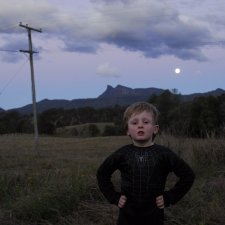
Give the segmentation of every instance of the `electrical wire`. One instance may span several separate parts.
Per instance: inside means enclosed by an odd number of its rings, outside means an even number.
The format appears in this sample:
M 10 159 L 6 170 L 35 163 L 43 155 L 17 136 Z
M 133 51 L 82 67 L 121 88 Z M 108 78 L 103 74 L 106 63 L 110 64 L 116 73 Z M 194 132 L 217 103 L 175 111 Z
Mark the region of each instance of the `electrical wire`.
M 1 52 L 20 52 L 17 50 L 12 50 L 0 49 Z
M 2 88 L 1 90 L 0 88 L 0 97 L 2 95 L 8 86 L 9 86 L 19 73 L 27 62 L 29 61 L 29 58 L 27 58 L 27 59 L 23 64 L 22 63 L 18 69 L 11 77 Z

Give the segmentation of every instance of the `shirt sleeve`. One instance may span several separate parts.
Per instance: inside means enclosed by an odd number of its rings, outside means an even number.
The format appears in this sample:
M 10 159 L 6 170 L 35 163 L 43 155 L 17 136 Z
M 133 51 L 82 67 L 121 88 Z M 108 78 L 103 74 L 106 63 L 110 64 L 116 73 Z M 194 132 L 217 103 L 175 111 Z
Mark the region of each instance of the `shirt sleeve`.
M 112 204 L 118 205 L 119 200 L 121 195 L 121 193 L 116 191 L 114 186 L 111 180 L 112 174 L 118 169 L 119 159 L 119 154 L 116 152 L 112 154 L 107 158 L 106 158 L 100 166 L 97 171 L 97 182 L 100 190 L 108 201 Z
M 178 202 L 189 190 L 193 184 L 195 177 L 195 175 L 193 171 L 187 163 L 177 155 L 171 151 L 167 155 L 168 164 L 169 168 L 170 171 L 175 173 L 175 174 L 179 179 L 175 185 L 174 186 L 174 187 L 169 190 L 164 192 L 164 197 L 165 205 L 167 208 L 170 204 L 174 204 Z

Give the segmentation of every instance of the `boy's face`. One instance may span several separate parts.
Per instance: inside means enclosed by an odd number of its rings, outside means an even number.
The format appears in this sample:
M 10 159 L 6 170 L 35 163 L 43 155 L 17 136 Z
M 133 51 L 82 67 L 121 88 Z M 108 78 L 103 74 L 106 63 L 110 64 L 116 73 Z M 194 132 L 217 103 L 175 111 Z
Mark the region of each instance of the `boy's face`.
M 152 113 L 145 111 L 144 111 L 140 113 L 132 114 L 131 116 L 128 120 L 128 126 L 127 135 L 129 135 L 133 141 L 134 144 L 138 146 L 148 146 L 152 144 L 152 136 L 157 133 L 159 129 L 158 125 L 155 125 L 154 119 Z

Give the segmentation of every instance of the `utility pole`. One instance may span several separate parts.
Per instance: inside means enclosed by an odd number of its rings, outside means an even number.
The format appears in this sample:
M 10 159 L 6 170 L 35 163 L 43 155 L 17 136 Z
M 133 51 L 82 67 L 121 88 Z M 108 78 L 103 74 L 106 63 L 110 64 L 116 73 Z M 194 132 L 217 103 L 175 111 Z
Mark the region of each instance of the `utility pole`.
M 20 52 L 27 53 L 29 54 L 30 66 L 31 76 L 32 92 L 33 110 L 34 127 L 34 131 L 35 145 L 34 147 L 36 152 L 38 152 L 38 145 L 39 137 L 38 133 L 37 116 L 36 100 L 35 83 L 34 75 L 33 58 L 33 54 L 38 52 L 33 51 L 32 42 L 31 31 L 42 32 L 42 30 L 41 29 L 37 29 L 30 27 L 26 24 L 27 25 L 24 25 L 20 22 L 19 26 L 24 28 L 27 30 L 28 34 L 29 50 L 20 50 Z

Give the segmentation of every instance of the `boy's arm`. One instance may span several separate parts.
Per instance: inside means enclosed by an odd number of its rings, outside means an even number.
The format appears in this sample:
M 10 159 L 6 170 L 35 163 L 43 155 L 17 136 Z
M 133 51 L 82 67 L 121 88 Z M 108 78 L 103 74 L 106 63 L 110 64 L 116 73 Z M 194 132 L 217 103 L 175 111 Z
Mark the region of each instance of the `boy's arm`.
M 182 159 L 178 157 L 175 153 L 171 152 L 168 157 L 170 166 L 170 170 L 175 173 L 175 174 L 179 179 L 175 186 L 168 191 L 165 191 L 163 195 L 164 199 L 164 202 L 165 206 L 169 206 L 170 204 L 174 204 L 180 200 L 189 190 L 193 184 L 195 177 L 195 175 L 193 171 L 187 163 Z
M 112 204 L 114 204 L 118 205 L 119 200 L 121 196 L 121 193 L 116 191 L 115 190 L 114 186 L 111 180 L 111 177 L 114 171 L 117 170 L 117 156 L 114 152 L 114 154 L 110 155 L 100 166 L 97 171 L 97 182 L 100 190 L 108 201 Z

